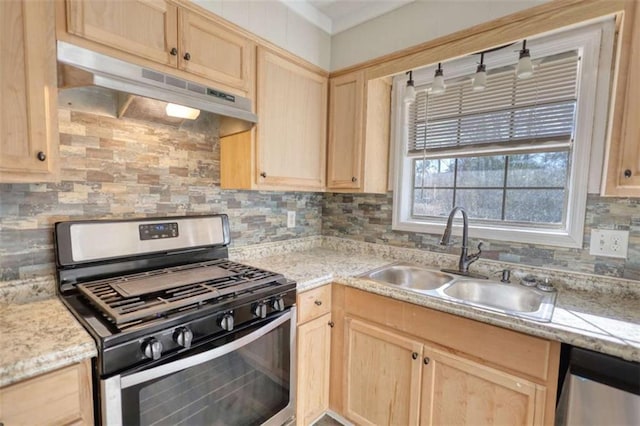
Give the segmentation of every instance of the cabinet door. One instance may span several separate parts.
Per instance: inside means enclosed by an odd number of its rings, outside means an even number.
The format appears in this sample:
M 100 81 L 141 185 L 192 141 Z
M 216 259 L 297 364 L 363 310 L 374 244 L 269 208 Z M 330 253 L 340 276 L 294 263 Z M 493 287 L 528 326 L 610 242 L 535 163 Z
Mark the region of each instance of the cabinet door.
M 346 357 L 345 370 L 346 386 L 344 408 L 346 417 L 357 424 L 376 425 L 415 425 L 418 421 L 418 405 L 420 389 L 420 377 L 422 345 L 415 341 L 352 318 L 346 318 L 345 325 L 345 353 Z
M 298 359 L 297 402 L 296 417 L 298 425 L 308 425 L 328 409 L 329 395 L 330 354 L 331 328 L 329 324 L 331 320 L 331 314 L 326 314 L 312 321 L 306 323 L 298 327 Z
M 260 186 L 286 187 L 310 190 L 323 188 L 325 172 L 327 85 L 327 78 L 306 69 L 260 47 L 258 51 L 257 112 L 260 121 L 257 125 L 257 181 Z
M 640 4 L 636 3 L 633 24 L 631 28 L 632 34 L 631 44 L 629 50 L 629 65 L 627 75 L 627 86 L 621 134 L 620 164 L 616 178 L 619 189 L 619 196 L 640 196 L 640 82 L 638 78 L 640 74 L 640 32 Z
M 122 51 L 160 63 L 175 66 L 177 65 L 178 43 L 177 30 L 178 26 L 177 17 L 177 7 L 163 0 L 135 0 L 119 1 L 97 0 L 67 0 L 67 27 L 68 32 Z M 172 49 L 176 49 L 172 55 Z
M 0 46 L 3 58 L 0 64 L 0 182 L 39 182 L 57 179 L 58 153 L 56 59 L 54 25 L 54 3 L 47 1 L 0 1 Z
M 463 358 L 425 347 L 425 353 L 422 383 L 421 412 L 420 425 L 525 425 L 542 424 L 544 415 L 545 393 L 544 387 L 512 375 Z
M 180 25 L 179 29 L 180 39 L 179 68 L 208 79 L 240 90 L 246 93 L 251 91 L 251 77 L 254 45 L 250 40 L 196 13 L 180 9 Z
M 91 375 L 90 360 L 82 362 L 14 384 L 0 389 L 0 422 L 7 426 L 16 425 L 93 425 L 93 406 L 91 384 Z
M 357 189 L 361 187 L 363 150 L 363 136 L 362 138 L 364 76 L 362 72 L 358 72 L 330 79 L 329 130 L 328 155 L 328 168 L 327 187 L 338 189 L 346 188 Z

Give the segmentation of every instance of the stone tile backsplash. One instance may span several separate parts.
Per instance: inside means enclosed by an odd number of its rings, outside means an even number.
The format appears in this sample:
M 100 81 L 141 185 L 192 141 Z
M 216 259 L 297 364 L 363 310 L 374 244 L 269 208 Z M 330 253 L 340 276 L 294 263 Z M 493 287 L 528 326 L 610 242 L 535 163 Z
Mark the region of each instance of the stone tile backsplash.
M 205 132 L 132 120 L 104 117 L 61 109 L 59 113 L 61 172 L 61 181 L 57 183 L 23 184 L 0 184 L 0 281 L 46 275 L 54 272 L 52 226 L 56 221 L 74 219 L 119 218 L 192 214 L 227 213 L 230 219 L 232 244 L 237 246 L 311 236 L 320 234 L 322 194 L 315 193 L 237 191 L 220 189 L 220 167 L 219 144 L 215 121 Z M 286 210 L 296 210 L 296 228 L 286 228 Z
M 640 281 L 640 199 L 614 198 L 605 198 L 590 194 L 587 202 L 583 249 L 563 248 L 507 242 L 484 240 L 483 258 L 530 266 L 550 268 L 630 279 Z M 445 247 L 439 245 L 440 235 L 395 231 L 391 229 L 392 217 L 392 194 L 349 194 L 325 193 L 323 200 L 322 235 L 348 238 L 360 241 L 453 254 L 460 254 L 459 238 L 453 237 L 453 244 Z M 604 229 L 630 230 L 628 257 L 624 259 L 593 256 L 589 254 L 589 245 L 591 229 Z M 470 239 L 470 247 L 475 248 L 480 240 Z
M 323 235 L 400 247 L 423 249 L 439 253 L 459 254 L 459 245 L 443 247 L 438 244 L 440 235 L 393 231 L 391 227 L 392 195 L 240 191 L 220 189 L 220 167 L 219 144 L 215 120 L 204 131 L 201 126 L 177 127 L 125 119 L 118 119 L 59 109 L 61 171 L 61 182 L 33 184 L 0 184 L 0 281 L 46 276 L 54 271 L 52 224 L 61 220 L 218 213 L 227 213 L 230 218 L 233 246 L 240 247 L 252 244 Z M 570 249 L 486 240 L 483 258 L 518 264 L 640 280 L 640 199 L 606 198 L 590 195 L 587 203 L 584 249 Z M 622 229 L 630 231 L 628 259 L 619 259 L 591 256 L 587 251 L 592 228 Z M 286 228 L 286 210 L 296 210 L 297 227 L 290 229 Z M 473 248 L 479 242 L 472 239 Z

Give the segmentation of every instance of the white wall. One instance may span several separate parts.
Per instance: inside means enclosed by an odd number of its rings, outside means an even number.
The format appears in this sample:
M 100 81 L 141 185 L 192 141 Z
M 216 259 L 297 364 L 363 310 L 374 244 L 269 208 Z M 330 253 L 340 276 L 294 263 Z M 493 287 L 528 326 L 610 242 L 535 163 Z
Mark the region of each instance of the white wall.
M 278 0 L 192 0 L 193 2 L 267 40 L 289 51 L 326 70 L 330 69 L 330 50 L 331 42 L 330 35 L 309 22 L 288 8 Z
M 544 3 L 545 0 L 418 0 L 379 17 L 334 35 L 331 40 L 331 70 L 337 70 L 442 36 L 528 8 Z

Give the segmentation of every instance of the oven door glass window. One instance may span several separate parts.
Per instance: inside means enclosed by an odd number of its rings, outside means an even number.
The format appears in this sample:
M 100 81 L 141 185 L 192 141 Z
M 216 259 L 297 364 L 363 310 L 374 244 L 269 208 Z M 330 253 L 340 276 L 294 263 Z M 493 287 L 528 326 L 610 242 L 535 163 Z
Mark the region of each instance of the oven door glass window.
M 243 346 L 202 363 L 121 389 L 122 423 L 126 425 L 255 425 L 265 423 L 290 405 L 291 381 L 291 319 L 276 328 Z M 176 367 L 180 362 L 190 358 L 183 358 L 167 365 Z M 225 342 L 225 346 L 234 346 L 234 340 Z

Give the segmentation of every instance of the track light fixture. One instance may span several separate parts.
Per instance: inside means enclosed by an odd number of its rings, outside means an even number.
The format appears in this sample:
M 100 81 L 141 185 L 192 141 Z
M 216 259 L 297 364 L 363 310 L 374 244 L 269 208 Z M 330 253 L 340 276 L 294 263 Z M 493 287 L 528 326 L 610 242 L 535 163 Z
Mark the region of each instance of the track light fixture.
M 487 76 L 486 71 L 486 67 L 484 64 L 484 52 L 482 52 L 481 55 L 480 63 L 477 68 L 475 74 L 473 78 L 472 86 L 472 90 L 477 91 L 484 90 L 486 87 Z
M 407 103 L 413 102 L 415 99 L 416 92 L 415 91 L 414 82 L 412 78 L 412 71 L 409 71 L 405 73 L 409 76 L 409 78 L 406 84 L 404 95 L 404 102 Z
M 523 42 L 522 48 L 519 53 L 519 58 L 518 63 L 516 67 L 516 74 L 517 78 L 521 79 L 525 79 L 530 78 L 533 74 L 533 67 L 530 55 L 530 51 L 526 47 L 526 38 Z
M 444 81 L 443 72 L 441 65 L 441 63 L 438 63 L 438 68 L 435 70 L 434 79 L 432 83 L 431 92 L 433 94 L 439 94 L 444 93 L 446 89 L 446 85 Z

